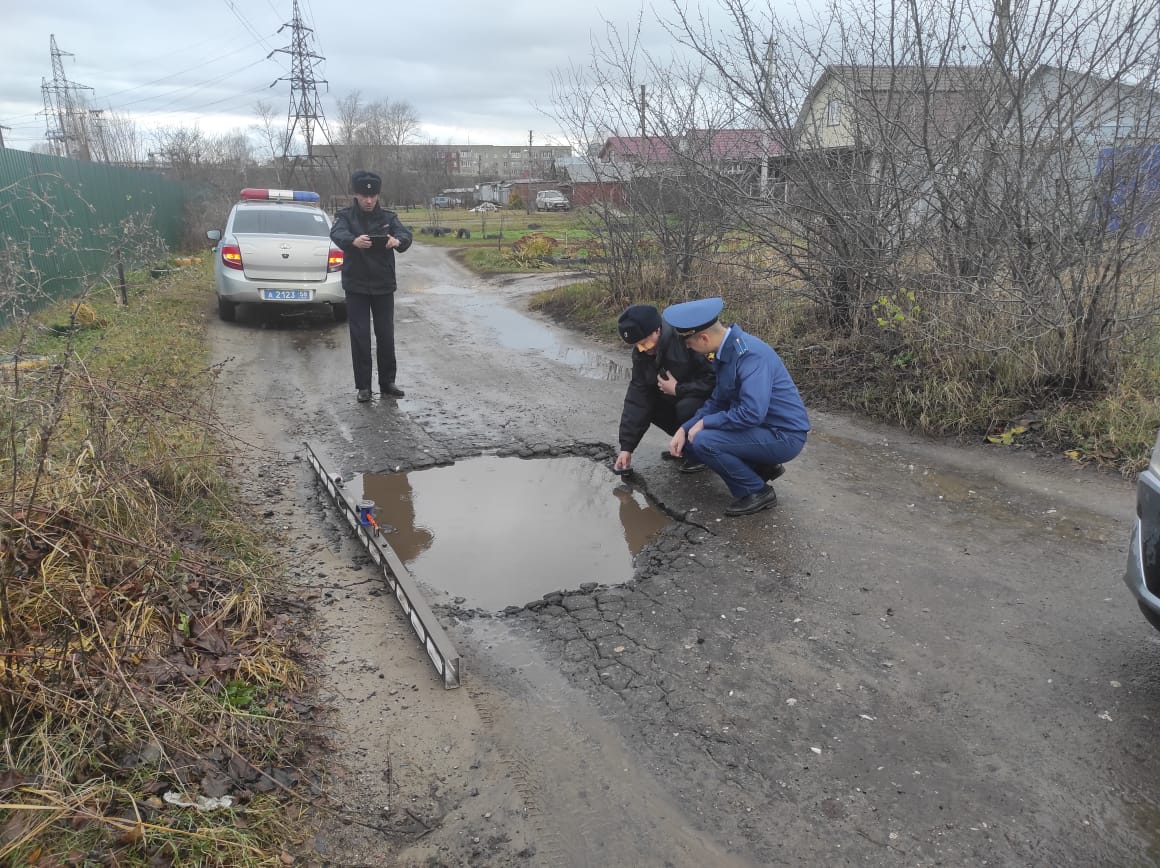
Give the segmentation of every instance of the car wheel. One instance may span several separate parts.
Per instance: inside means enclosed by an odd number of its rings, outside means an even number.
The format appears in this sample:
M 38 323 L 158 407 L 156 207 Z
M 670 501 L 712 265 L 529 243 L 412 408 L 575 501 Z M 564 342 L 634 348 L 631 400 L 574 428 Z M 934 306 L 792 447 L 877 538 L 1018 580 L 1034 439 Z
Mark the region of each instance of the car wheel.
M 218 295 L 217 299 L 219 318 L 225 322 L 234 322 L 236 319 L 236 312 L 237 304 Z
M 1160 630 L 1160 613 L 1157 613 L 1141 601 L 1137 600 L 1138 605 L 1142 613 L 1152 626 L 1158 630 Z
M 333 303 L 331 306 L 333 318 L 335 322 L 343 322 L 347 321 L 348 317 L 347 305 L 344 303 Z

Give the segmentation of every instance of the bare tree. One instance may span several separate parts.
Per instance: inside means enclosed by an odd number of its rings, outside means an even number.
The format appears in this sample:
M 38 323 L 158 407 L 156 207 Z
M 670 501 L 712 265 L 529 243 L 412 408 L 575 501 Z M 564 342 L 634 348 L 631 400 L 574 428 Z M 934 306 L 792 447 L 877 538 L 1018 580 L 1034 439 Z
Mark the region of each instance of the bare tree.
M 107 162 L 124 165 L 138 165 L 144 158 L 142 136 L 137 124 L 129 115 L 118 113 L 111 108 L 101 113 L 100 137 L 104 158 Z
M 191 127 L 177 126 L 159 128 L 153 131 L 154 151 L 166 165 L 170 167 L 179 179 L 186 180 L 195 177 L 198 168 L 207 162 L 210 150 L 209 143 L 206 137 L 197 126 Z
M 727 126 L 733 108 L 703 89 L 703 66 L 671 60 L 659 62 L 640 49 L 640 20 L 627 34 L 608 24 L 603 42 L 594 43 L 592 63 L 557 74 L 553 81 L 557 120 L 574 141 L 608 141 L 611 146 L 605 156 L 589 152 L 589 173 L 600 186 L 597 233 L 603 242 L 609 281 L 618 301 L 651 295 L 650 283 L 660 280 L 670 288 L 684 284 L 694 276 L 695 266 L 716 249 L 730 224 L 719 208 L 719 197 L 704 189 L 705 174 L 696 163 L 699 158 L 709 159 L 717 131 Z M 662 266 L 659 272 L 649 266 L 655 261 Z
M 755 240 L 773 254 L 760 264 L 771 287 L 789 286 L 817 303 L 832 326 L 848 334 L 862 332 L 909 345 L 933 358 L 949 348 L 975 356 L 975 364 L 1009 366 L 1004 356 L 1031 355 L 1025 375 L 1056 391 L 1097 388 L 1114 376 L 1116 349 L 1138 324 L 1152 321 L 1156 294 L 1128 290 L 1146 247 L 1135 237 L 1154 202 L 1142 193 L 1158 172 L 1147 144 L 1155 137 L 1160 35 L 1154 4 L 1140 0 L 1052 0 L 1015 6 L 1007 0 L 836 4 L 817 22 L 790 22 L 770 13 L 756 18 L 745 0 L 721 0 L 732 17 L 732 33 L 713 32 L 675 3 L 671 31 L 706 63 L 712 86 L 776 142 L 785 183 L 781 202 L 754 194 L 718 172 L 713 187 Z
M 274 171 L 276 184 L 281 185 L 282 177 L 283 158 L 285 153 L 285 126 L 268 101 L 260 100 L 253 105 L 253 110 L 258 119 L 251 127 L 251 131 L 256 135 L 259 142 L 259 153 L 263 160 L 268 160 Z

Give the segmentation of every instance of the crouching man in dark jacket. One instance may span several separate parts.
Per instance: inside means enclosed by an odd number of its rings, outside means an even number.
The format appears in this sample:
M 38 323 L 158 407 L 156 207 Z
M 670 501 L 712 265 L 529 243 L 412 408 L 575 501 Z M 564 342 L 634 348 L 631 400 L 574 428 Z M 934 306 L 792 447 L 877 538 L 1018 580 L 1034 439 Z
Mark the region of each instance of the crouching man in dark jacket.
M 657 308 L 650 305 L 632 305 L 624 311 L 618 321 L 618 333 L 626 343 L 634 345 L 631 380 L 626 393 L 619 430 L 619 452 L 613 468 L 624 472 L 631 468 L 632 455 L 652 423 L 670 435 L 693 416 L 713 391 L 715 378 L 713 366 L 704 355 L 691 351 L 671 326 L 663 321 Z M 695 472 L 706 467 L 703 463 L 689 457 L 681 466 L 681 472 Z
M 354 378 L 358 402 L 370 402 L 372 382 L 371 326 L 373 318 L 379 390 L 382 397 L 399 398 L 405 394 L 395 383 L 397 368 L 394 340 L 394 296 L 397 286 L 395 272 L 395 252 L 403 253 L 412 243 L 412 233 L 398 219 L 397 214 L 380 206 L 381 178 L 376 174 L 361 170 L 353 173 L 351 182 L 354 199 L 353 206 L 337 211 L 330 238 L 343 251 L 342 284 L 347 302 Z

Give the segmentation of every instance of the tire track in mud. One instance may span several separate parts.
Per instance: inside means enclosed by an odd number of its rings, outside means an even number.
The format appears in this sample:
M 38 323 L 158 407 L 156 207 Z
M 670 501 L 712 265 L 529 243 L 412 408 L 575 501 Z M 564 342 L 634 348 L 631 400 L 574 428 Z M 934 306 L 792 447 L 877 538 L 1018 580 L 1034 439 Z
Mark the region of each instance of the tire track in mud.
M 547 816 L 541 806 L 543 801 L 540 789 L 533 781 L 532 769 L 522 756 L 515 754 L 511 745 L 496 737 L 499 731 L 493 710 L 496 698 L 473 684 L 464 684 L 466 689 L 487 732 L 502 757 L 503 765 L 511 774 L 513 785 L 522 802 L 535 833 L 536 860 L 538 864 L 549 866 L 568 866 L 567 849 L 556 829 L 545 822 Z
M 532 646 L 494 624 L 472 624 L 470 637 L 456 644 L 475 644 L 475 665 L 467 689 L 481 721 L 487 728 L 486 736 L 501 754 L 536 832 L 536 863 L 555 866 L 662 865 L 674 868 L 749 866 L 753 864 L 697 833 L 647 769 L 641 768 L 611 723 L 598 715 L 587 697 L 567 684 L 559 672 L 544 664 Z

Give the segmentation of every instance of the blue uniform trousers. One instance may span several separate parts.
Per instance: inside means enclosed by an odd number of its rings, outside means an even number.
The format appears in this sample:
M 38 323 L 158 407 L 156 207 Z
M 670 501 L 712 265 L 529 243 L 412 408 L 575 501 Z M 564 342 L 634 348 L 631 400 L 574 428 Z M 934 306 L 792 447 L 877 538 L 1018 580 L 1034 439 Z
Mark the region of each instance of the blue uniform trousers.
M 766 483 L 754 468 L 759 465 L 780 464 L 791 460 L 800 453 L 806 441 L 806 432 L 777 431 L 766 428 L 753 428 L 740 430 L 702 429 L 692 442 L 687 443 L 683 454 L 705 464 L 722 478 L 733 496 L 739 498 L 762 490 Z

